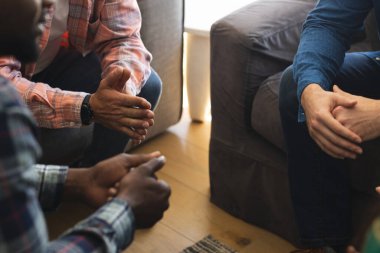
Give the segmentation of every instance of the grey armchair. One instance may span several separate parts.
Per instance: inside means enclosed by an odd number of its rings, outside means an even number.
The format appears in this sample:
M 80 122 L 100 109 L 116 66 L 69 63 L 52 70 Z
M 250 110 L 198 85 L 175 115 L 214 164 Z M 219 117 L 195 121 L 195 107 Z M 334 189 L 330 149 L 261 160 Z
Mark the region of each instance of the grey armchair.
M 211 201 L 226 211 L 251 223 L 273 232 L 297 245 L 297 232 L 290 198 L 287 178 L 286 151 L 282 134 L 278 105 L 279 81 L 283 70 L 291 64 L 298 45 L 302 25 L 308 12 L 314 7 L 316 0 L 258 0 L 214 23 L 211 32 L 211 98 L 212 124 L 209 159 L 210 163 Z M 352 216 L 354 223 L 354 231 L 362 231 L 376 211 L 380 201 L 374 193 L 373 187 L 379 183 L 379 169 L 380 159 L 378 152 L 380 145 L 378 140 L 366 144 L 366 154 L 347 165 L 352 172 Z M 372 15 L 369 15 L 365 33 L 356 35 L 357 43 L 353 44 L 352 50 L 370 50 L 379 48 Z

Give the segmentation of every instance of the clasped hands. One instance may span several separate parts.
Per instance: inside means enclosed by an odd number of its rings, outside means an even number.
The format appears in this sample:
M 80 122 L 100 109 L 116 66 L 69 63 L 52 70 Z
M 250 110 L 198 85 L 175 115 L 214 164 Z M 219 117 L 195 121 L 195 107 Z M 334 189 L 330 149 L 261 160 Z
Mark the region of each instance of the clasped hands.
M 166 182 L 157 179 L 155 173 L 163 167 L 165 163 L 165 158 L 158 152 L 154 152 L 149 154 L 131 155 L 124 153 L 103 161 L 90 168 L 69 169 L 65 185 L 63 199 L 70 201 L 78 201 L 83 202 L 92 207 L 99 207 L 112 198 L 118 198 L 127 202 L 132 209 L 136 220 L 136 227 L 141 228 L 150 227 L 163 217 L 163 213 L 168 209 L 169 205 L 170 188 Z
M 318 84 L 311 84 L 304 89 L 301 98 L 301 103 L 305 111 L 308 130 L 310 135 L 323 151 L 335 158 L 341 159 L 348 158 L 354 159 L 364 151 L 360 145 L 363 141 L 370 140 L 380 136 L 380 101 L 350 94 L 341 90 L 338 86 L 334 85 L 332 92 L 323 90 Z
M 132 140 L 134 144 L 138 144 L 146 138 L 148 128 L 154 124 L 154 113 L 151 109 L 151 104 L 146 99 L 133 95 L 129 90 L 125 90 L 125 86 L 130 77 L 130 73 L 127 69 L 119 67 L 115 67 L 101 82 L 96 92 L 90 97 L 90 104 L 94 114 L 94 121 L 107 127 L 127 134 Z

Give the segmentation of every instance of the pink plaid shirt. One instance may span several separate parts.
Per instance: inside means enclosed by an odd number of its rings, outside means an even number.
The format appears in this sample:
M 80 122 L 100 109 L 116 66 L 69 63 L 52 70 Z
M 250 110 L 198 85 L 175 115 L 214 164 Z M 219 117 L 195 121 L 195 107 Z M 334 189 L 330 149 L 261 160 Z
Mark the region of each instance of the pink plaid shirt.
M 150 74 L 150 62 L 152 58 L 140 39 L 141 14 L 136 0 L 69 0 L 68 30 L 70 43 L 75 49 L 84 54 L 94 50 L 101 58 L 103 77 L 109 73 L 113 66 L 121 66 L 128 69 L 131 73 L 131 77 L 126 84 L 127 88 L 137 95 Z M 40 127 L 52 128 L 75 127 L 81 126 L 80 109 L 83 99 L 86 93 L 65 91 L 55 88 L 43 83 L 34 83 L 28 80 L 34 73 L 35 65 L 26 65 L 22 76 L 20 62 L 13 58 L 0 58 L 0 74 L 12 81 L 34 115 Z M 40 41 L 41 51 L 46 47 L 50 32 L 51 23 L 54 12 L 54 7 L 46 24 L 46 29 Z

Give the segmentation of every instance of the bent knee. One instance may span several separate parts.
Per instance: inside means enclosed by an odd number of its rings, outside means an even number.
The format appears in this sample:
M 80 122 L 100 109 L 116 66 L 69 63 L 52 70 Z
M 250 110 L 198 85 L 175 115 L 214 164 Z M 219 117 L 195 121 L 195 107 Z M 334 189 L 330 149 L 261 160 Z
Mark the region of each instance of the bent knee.
M 280 83 L 279 102 L 279 107 L 281 114 L 285 111 L 287 112 L 291 111 L 298 110 L 297 88 L 297 86 L 294 80 L 293 74 L 293 70 L 292 66 L 290 66 L 286 69 L 285 69 L 282 75 Z

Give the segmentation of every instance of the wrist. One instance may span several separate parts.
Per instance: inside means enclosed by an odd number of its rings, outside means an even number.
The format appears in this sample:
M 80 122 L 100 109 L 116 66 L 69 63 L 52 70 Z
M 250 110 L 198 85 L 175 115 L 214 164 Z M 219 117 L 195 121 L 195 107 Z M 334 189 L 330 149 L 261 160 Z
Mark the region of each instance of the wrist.
M 64 187 L 63 198 L 64 201 L 80 201 L 84 200 L 85 196 L 85 191 L 87 183 L 88 185 L 90 174 L 89 176 L 90 171 L 88 169 L 80 168 L 82 169 L 76 168 L 74 169 L 69 169 L 67 175 L 67 176 Z
M 321 91 L 322 89 L 320 85 L 312 83 L 305 87 L 301 94 L 301 105 L 303 105 L 306 100 L 315 93 Z
M 93 122 L 94 114 L 93 110 L 91 106 L 91 101 L 92 95 L 89 94 L 84 97 L 81 107 L 81 111 L 80 113 L 82 124 L 85 125 L 89 125 Z
M 126 190 L 122 191 L 121 191 L 117 194 L 116 198 L 122 201 L 127 203 L 131 208 L 133 211 L 134 209 L 136 205 L 137 204 L 133 201 L 131 199 L 128 195 L 128 191 L 124 191 Z

